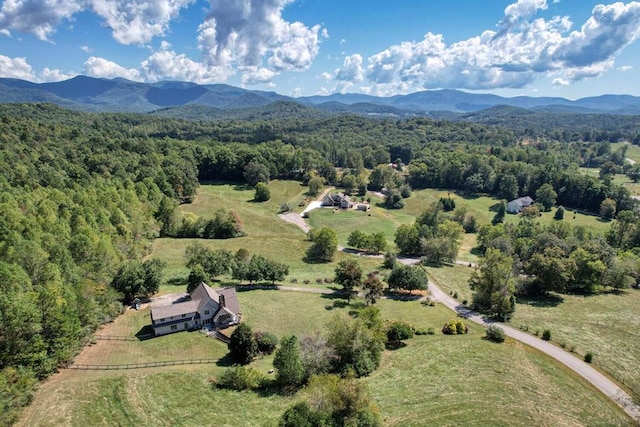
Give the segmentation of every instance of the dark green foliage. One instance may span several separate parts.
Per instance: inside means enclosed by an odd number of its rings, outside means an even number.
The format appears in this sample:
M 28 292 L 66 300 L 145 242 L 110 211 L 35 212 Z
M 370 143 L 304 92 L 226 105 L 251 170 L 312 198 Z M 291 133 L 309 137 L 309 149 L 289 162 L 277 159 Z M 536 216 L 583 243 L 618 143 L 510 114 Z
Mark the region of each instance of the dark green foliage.
M 257 354 L 257 344 L 251 327 L 245 323 L 241 323 L 230 336 L 230 341 L 228 345 L 230 357 L 237 363 L 244 365 L 249 364 Z
M 479 267 L 473 274 L 470 280 L 470 288 L 475 291 L 473 298 L 474 305 L 477 309 L 491 316 L 504 320 L 509 318 L 515 310 L 515 299 L 513 296 L 514 289 L 513 278 L 513 259 L 505 255 L 497 249 L 489 248 L 485 254 L 484 258 L 479 261 Z
M 383 263 L 383 267 L 388 269 L 392 269 L 395 265 L 397 261 L 397 254 L 393 252 L 389 251 L 388 251 L 384 253 Z
M 543 339 L 541 340 L 547 341 L 551 340 L 551 332 L 549 329 L 545 329 L 542 334 L 541 338 Z
M 226 369 L 215 382 L 215 385 L 220 388 L 229 389 L 239 391 L 256 389 L 260 384 L 263 378 L 259 372 L 253 368 L 245 366 L 233 366 L 233 367 Z
M 231 252 L 221 249 L 212 250 L 203 246 L 197 242 L 188 246 L 185 251 L 186 265 L 189 268 L 193 268 L 197 265 L 201 266 L 210 279 L 214 279 L 215 277 L 229 273 L 235 265 L 235 261 Z
M 400 191 L 396 190 L 389 190 L 386 195 L 385 200 L 383 205 L 388 209 L 402 209 L 404 206 L 404 201 Z
M 584 356 L 584 361 L 587 363 L 592 363 L 593 359 L 593 353 L 591 352 L 587 352 Z
M 270 171 L 264 164 L 255 162 L 249 162 L 245 167 L 243 174 L 246 182 L 251 186 L 255 187 L 260 182 L 264 183 L 268 183 L 270 178 Z
M 288 408 L 284 413 L 279 421 L 279 427 L 327 427 L 331 425 L 327 415 L 323 412 L 311 408 L 308 402 L 305 401 L 301 401 Z
M 536 203 L 540 203 L 543 207 L 545 211 L 550 211 L 555 204 L 557 196 L 557 194 L 554 190 L 552 185 L 548 183 L 545 183 L 536 191 L 535 196 Z
M 111 283 L 111 286 L 123 295 L 125 301 L 129 302 L 139 295 L 150 295 L 158 291 L 159 286 L 163 279 L 163 275 L 162 271 L 167 264 L 162 261 L 156 259 L 143 262 L 131 261 L 124 265 L 119 269 Z
M 360 315 L 356 319 L 339 315 L 334 316 L 327 325 L 327 343 L 334 353 L 333 363 L 334 371 L 344 375 L 352 374 L 358 377 L 366 376 L 372 373 L 379 365 L 384 347 L 385 337 L 384 327 L 378 310 L 372 306 L 360 311 Z
M 262 202 L 267 201 L 269 200 L 271 196 L 270 191 L 268 187 L 265 183 L 261 182 L 259 182 L 255 185 L 255 189 L 254 200 L 258 202 Z
M 372 272 L 367 275 L 367 277 L 363 283 L 363 289 L 365 292 L 365 300 L 368 305 L 375 304 L 378 299 L 383 295 L 383 284 L 376 273 Z
M 505 341 L 506 337 L 506 335 L 503 329 L 496 325 L 492 324 L 487 327 L 485 331 L 486 335 L 486 338 L 492 341 L 500 343 Z
M 411 266 L 400 264 L 396 264 L 387 279 L 390 291 L 393 289 L 408 290 L 411 294 L 413 290 L 426 290 L 428 287 L 428 278 L 424 270 L 418 266 Z
M 496 213 L 493 218 L 492 220 L 492 224 L 495 225 L 499 224 L 504 222 L 504 220 L 506 213 L 507 204 L 505 200 L 501 200 L 498 206 Z
M 209 283 L 210 279 L 209 275 L 205 271 L 203 267 L 199 264 L 195 264 L 191 269 L 189 275 L 187 279 L 187 292 L 190 293 L 194 291 L 201 283 Z
M 564 218 L 565 211 L 564 207 L 560 206 L 556 211 L 554 215 L 554 219 L 557 220 L 563 220 Z
M 280 420 L 279 425 L 289 427 L 337 427 L 348 426 L 377 427 L 382 425 L 382 420 L 378 408 L 371 400 L 365 383 L 352 379 L 342 379 L 334 375 L 321 375 L 312 377 L 309 385 L 306 390 L 307 400 L 299 402 L 287 409 Z
M 445 198 L 444 197 L 439 199 L 439 203 L 442 205 L 444 212 L 449 212 L 454 210 L 456 206 L 455 201 L 455 200 L 449 197 Z
M 350 300 L 354 289 L 359 289 L 362 283 L 362 270 L 358 262 L 352 259 L 346 259 L 339 262 L 335 269 L 335 275 L 334 282 L 343 286 L 343 291 L 347 294 L 347 298 Z
M 616 210 L 616 201 L 610 198 L 605 198 L 600 205 L 600 211 L 599 209 L 600 216 L 604 219 L 611 219 L 615 216 Z
M 468 328 L 461 319 L 452 319 L 445 324 L 442 329 L 442 333 L 448 335 L 464 334 L 468 333 Z
M 13 367 L 9 366 L 0 370 L 0 425 L 11 426 L 17 421 L 20 414 L 18 409 L 27 406 L 32 400 L 37 382 L 35 375 L 29 369 L 22 367 Z
M 296 387 L 302 384 L 305 378 L 305 369 L 302 361 L 300 345 L 296 336 L 292 335 L 282 339 L 279 347 L 276 351 L 273 361 L 273 364 L 277 372 L 277 381 L 282 385 L 286 387 Z
M 395 342 L 409 339 L 413 337 L 414 333 L 414 327 L 406 322 L 400 321 L 394 321 L 387 324 L 386 329 L 387 342 Z
M 338 244 L 336 232 L 332 228 L 324 227 L 317 232 L 309 233 L 313 243 L 307 251 L 307 257 L 311 260 L 321 262 L 330 262 L 333 258 L 337 249 Z
M 276 281 L 282 281 L 289 272 L 289 266 L 285 264 L 276 262 L 268 259 L 260 255 L 254 255 L 249 258 L 240 258 L 236 256 L 232 269 L 232 278 L 239 280 L 248 280 L 250 284 L 262 281 L 267 281 L 274 285 Z
M 276 348 L 278 341 L 277 337 L 273 333 L 259 331 L 254 333 L 254 338 L 256 342 L 257 346 L 257 350 L 262 354 L 270 355 Z
M 323 186 L 322 179 L 316 176 L 309 180 L 308 185 L 309 189 L 308 190 L 308 195 L 312 197 L 318 196 L 322 190 Z

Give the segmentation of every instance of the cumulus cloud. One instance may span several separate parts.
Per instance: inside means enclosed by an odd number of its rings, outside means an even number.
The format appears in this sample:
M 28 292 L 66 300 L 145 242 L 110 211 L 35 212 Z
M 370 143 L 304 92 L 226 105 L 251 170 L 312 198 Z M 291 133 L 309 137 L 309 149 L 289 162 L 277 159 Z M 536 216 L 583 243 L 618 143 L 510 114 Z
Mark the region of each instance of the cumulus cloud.
M 170 21 L 178 17 L 180 10 L 189 5 L 194 0 L 89 0 L 91 7 L 95 13 L 104 19 L 105 25 L 112 29 L 112 33 L 115 40 L 123 44 L 145 44 L 157 36 L 165 34 L 169 27 Z
M 10 31 L 15 31 L 33 34 L 41 40 L 48 40 L 49 36 L 63 20 L 70 20 L 74 14 L 80 11 L 84 8 L 83 2 L 78 0 L 5 0 L 0 9 L 0 32 L 6 35 L 10 35 Z
M 70 73 L 66 73 L 60 70 L 56 69 L 50 69 L 45 67 L 40 75 L 40 81 L 45 82 L 54 82 L 66 80 L 74 77 L 78 74 L 72 72 Z
M 427 33 L 422 40 L 396 44 L 367 58 L 366 65 L 358 64 L 353 55 L 345 59 L 345 64 L 331 75 L 338 88 L 346 82 L 355 82 L 360 78 L 359 69 L 364 69 L 364 73 L 373 93 L 384 95 L 430 88 L 460 88 L 469 89 L 522 88 L 542 76 L 549 76 L 555 84 L 568 84 L 585 78 L 599 76 L 614 67 L 615 55 L 640 36 L 640 1 L 595 6 L 591 16 L 580 29 L 572 31 L 573 24 L 567 16 L 557 16 L 546 19 L 536 16 L 548 8 L 547 0 L 519 0 L 507 7 L 495 30 L 487 30 L 477 36 L 450 44 L 445 43 L 443 35 Z
M 211 0 L 209 13 L 204 23 L 200 25 L 198 40 L 207 65 L 219 67 L 233 66 L 248 73 L 246 80 L 251 81 L 257 77 L 261 78 L 267 75 L 266 70 L 273 76 L 282 71 L 300 71 L 308 69 L 319 50 L 319 41 L 320 25 L 309 27 L 299 22 L 287 22 L 282 17 L 282 10 L 292 0 L 238 0 L 216 1 Z M 262 69 L 259 76 L 255 75 L 257 69 Z
M 122 77 L 130 80 L 137 81 L 141 80 L 140 72 L 136 69 L 127 69 L 114 62 L 98 57 L 90 57 L 85 63 L 83 67 L 83 74 L 90 76 L 101 78 L 109 78 Z
M 48 82 L 65 80 L 75 76 L 75 73 L 65 73 L 59 70 L 55 69 L 44 68 L 38 76 L 34 71 L 31 65 L 27 62 L 26 58 L 21 57 L 11 58 L 6 56 L 0 55 L 0 77 L 21 79 L 36 82 Z
M 266 84 L 269 85 L 272 79 L 277 73 L 274 71 L 267 68 L 261 67 L 245 67 L 241 69 L 242 75 L 242 83 L 248 85 Z
M 0 54 L 0 76 L 7 78 L 14 78 L 33 81 L 36 80 L 32 67 L 27 63 L 26 58 L 21 57 L 15 58 L 11 58 Z
M 231 74 L 232 70 L 228 67 L 207 66 L 203 63 L 194 61 L 185 55 L 176 53 L 167 42 L 163 42 L 159 51 L 155 52 L 141 64 L 142 73 L 147 81 L 176 80 L 191 81 L 201 83 L 209 83 L 219 81 L 224 81 Z
M 123 44 L 145 44 L 155 37 L 165 34 L 169 27 L 170 21 L 178 17 L 181 9 L 189 5 L 194 0 L 5 0 L 0 11 L 0 31 L 6 35 L 12 31 L 16 31 L 33 34 L 41 40 L 47 40 L 63 20 L 72 20 L 74 14 L 90 9 L 104 20 L 104 25 L 111 28 L 114 39 Z

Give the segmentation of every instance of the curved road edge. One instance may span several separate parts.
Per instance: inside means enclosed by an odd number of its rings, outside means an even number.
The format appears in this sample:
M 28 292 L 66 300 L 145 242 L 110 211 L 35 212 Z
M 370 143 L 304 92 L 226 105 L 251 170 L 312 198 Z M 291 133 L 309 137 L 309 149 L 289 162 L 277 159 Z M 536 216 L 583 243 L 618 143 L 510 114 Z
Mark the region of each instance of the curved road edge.
M 530 346 L 548 355 L 568 367 L 590 383 L 612 400 L 637 422 L 640 422 L 640 406 L 634 403 L 630 395 L 611 380 L 581 359 L 547 342 L 500 322 L 493 322 L 485 318 L 478 313 L 459 303 L 444 292 L 433 283 L 429 281 L 429 290 L 433 298 L 439 301 L 448 308 L 456 312 L 463 317 L 483 326 L 487 326 L 492 323 L 497 324 L 504 330 L 506 335 Z
M 486 319 L 478 313 L 459 303 L 436 286 L 433 282 L 429 281 L 429 289 L 431 296 L 453 311 L 473 322 L 485 326 L 494 323 L 499 324 L 507 336 L 526 344 L 548 355 L 568 367 L 603 393 L 612 400 L 640 425 L 640 405 L 635 404 L 631 396 L 614 382 L 582 360 L 571 354 L 547 342 L 500 322 L 494 322 Z M 309 227 L 300 214 L 283 214 L 280 218 L 301 228 L 305 233 L 309 231 Z M 405 264 L 416 264 L 420 259 L 399 257 L 399 261 Z M 455 261 L 460 264 L 469 265 L 468 262 Z M 347 251 L 356 255 L 362 255 L 362 253 Z M 286 290 L 303 290 L 300 288 L 290 288 Z M 342 246 L 338 250 L 347 252 Z M 379 255 L 375 257 L 383 257 Z

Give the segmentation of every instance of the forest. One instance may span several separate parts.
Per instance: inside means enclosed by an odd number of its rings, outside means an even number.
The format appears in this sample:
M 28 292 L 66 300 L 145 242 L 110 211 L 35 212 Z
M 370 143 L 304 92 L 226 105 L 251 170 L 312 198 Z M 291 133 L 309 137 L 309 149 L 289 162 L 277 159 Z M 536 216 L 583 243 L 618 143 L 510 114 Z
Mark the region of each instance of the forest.
M 263 120 L 195 121 L 131 114 L 81 113 L 46 104 L 9 104 L 0 106 L 0 415 L 0 424 L 10 424 L 18 408 L 28 404 L 37 383 L 70 362 L 100 324 L 110 321 L 122 312 L 125 295 L 113 286 L 119 273 L 131 262 L 139 262 L 149 253 L 152 240 L 159 235 L 220 237 L 216 231 L 206 231 L 207 222 L 177 217 L 177 205 L 191 202 L 201 181 L 254 182 L 256 170 L 269 178 L 296 179 L 306 184 L 316 177 L 331 185 L 347 184 L 356 191 L 371 189 L 443 188 L 474 194 L 490 194 L 506 200 L 535 193 L 547 184 L 557 193 L 557 205 L 598 213 L 606 200 L 613 209 L 612 215 L 633 209 L 634 202 L 627 190 L 613 181 L 613 173 L 633 173 L 635 168 L 625 163 L 625 147 L 613 151 L 608 140 L 556 140 L 546 135 L 524 141 L 521 134 L 502 127 L 420 118 L 402 120 L 372 119 L 351 115 Z M 632 250 L 638 240 L 620 227 L 635 227 L 635 217 L 614 227 L 607 237 L 611 245 Z M 505 234 L 487 235 L 480 242 L 487 247 L 509 245 L 513 253 L 527 249 L 506 240 Z M 221 212 L 211 230 L 225 223 L 231 237 L 240 231 L 233 213 Z M 400 173 L 375 175 L 376 168 L 393 162 Z M 601 167 L 601 176 L 585 175 L 581 166 Z M 528 230 L 526 236 L 531 238 L 540 231 Z

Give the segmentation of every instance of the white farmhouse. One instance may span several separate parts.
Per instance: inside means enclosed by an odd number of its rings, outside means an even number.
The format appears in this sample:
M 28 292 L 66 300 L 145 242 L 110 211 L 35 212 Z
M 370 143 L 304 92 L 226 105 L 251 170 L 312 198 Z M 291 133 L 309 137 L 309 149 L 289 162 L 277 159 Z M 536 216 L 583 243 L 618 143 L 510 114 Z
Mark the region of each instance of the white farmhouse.
M 155 335 L 158 336 L 180 331 L 207 328 L 211 329 L 224 328 L 239 323 L 241 315 L 240 309 L 235 288 L 218 288 L 214 289 L 202 282 L 190 295 L 190 300 L 151 308 L 151 320 Z
M 517 213 L 521 212 L 525 208 L 530 206 L 535 202 L 530 196 L 525 196 L 508 202 L 507 207 L 507 212 L 512 213 Z

